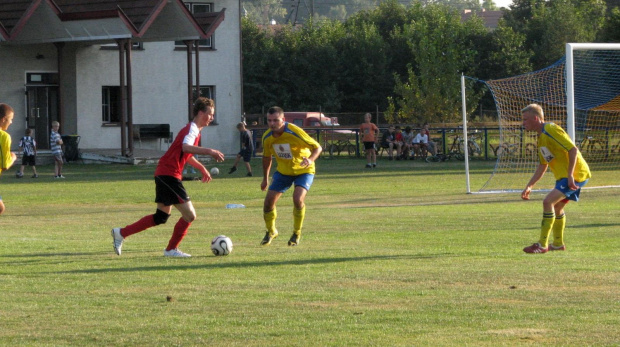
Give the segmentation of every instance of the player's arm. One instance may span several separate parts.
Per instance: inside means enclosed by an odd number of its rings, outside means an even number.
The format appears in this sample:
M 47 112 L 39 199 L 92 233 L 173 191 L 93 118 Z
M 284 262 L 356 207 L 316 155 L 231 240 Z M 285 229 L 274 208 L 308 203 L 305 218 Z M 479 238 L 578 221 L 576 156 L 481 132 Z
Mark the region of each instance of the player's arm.
M 224 159 L 224 155 L 220 151 L 213 149 L 190 145 L 191 144 L 184 143 L 182 149 L 183 147 L 183 152 L 188 153 L 190 153 L 196 155 L 208 155 L 212 157 L 218 162 L 222 162 Z
M 0 138 L 0 150 L 2 150 L 2 153 L 0 153 L 0 171 L 4 171 L 9 169 L 15 161 L 17 157 L 14 152 L 10 152 L 10 148 L 11 144 L 10 138 L 8 135 Z
M 319 144 L 317 147 L 313 149 L 310 156 L 306 158 L 307 157 L 303 157 L 300 165 L 303 167 L 307 167 L 311 165 L 319 157 L 322 152 L 322 148 Z
M 569 157 L 569 161 L 567 171 L 567 175 L 568 187 L 572 190 L 576 190 L 580 188 L 575 184 L 574 177 L 573 175 L 577 160 L 578 148 L 575 146 L 569 150 L 568 153 Z
M 270 171 L 270 170 L 272 163 L 272 157 L 270 156 L 263 156 L 262 160 L 263 174 L 263 179 L 261 183 L 261 190 L 266 190 L 268 185 L 268 178 Z
M 542 164 L 541 162 L 525 188 L 522 192 L 521 197 L 525 200 L 529 200 L 529 196 L 532 188 L 542 177 L 546 171 L 548 166 L 547 164 Z
M 193 156 L 191 156 L 186 163 L 198 170 L 202 173 L 202 182 L 205 183 L 209 182 L 212 178 L 209 172 L 200 161 L 199 161 Z

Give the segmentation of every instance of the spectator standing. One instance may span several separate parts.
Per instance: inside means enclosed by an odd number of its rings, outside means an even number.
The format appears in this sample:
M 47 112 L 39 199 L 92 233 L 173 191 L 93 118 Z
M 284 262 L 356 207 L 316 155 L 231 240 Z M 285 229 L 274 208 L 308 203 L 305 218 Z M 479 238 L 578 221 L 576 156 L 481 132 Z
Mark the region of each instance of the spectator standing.
M 376 167 L 376 144 L 378 139 L 377 137 L 379 130 L 375 124 L 371 122 L 371 117 L 372 117 L 370 113 L 366 113 L 364 117 L 364 123 L 362 123 L 360 127 L 360 131 L 362 135 L 362 142 L 363 142 L 366 154 L 367 162 L 366 168 L 372 168 Z
M 37 151 L 36 142 L 32 136 L 32 129 L 28 128 L 25 132 L 25 136 L 20 139 L 19 146 L 22 150 L 22 164 L 19 170 L 16 175 L 17 178 L 22 178 L 24 173 L 24 169 L 26 165 L 31 166 L 33 173 L 32 178 L 39 178 L 36 169 L 36 153 Z
M 0 103 L 0 176 L 2 172 L 8 170 L 12 166 L 16 159 L 16 154 L 10 151 L 11 145 L 11 137 L 7 131 L 13 120 L 14 115 L 14 111 L 12 107 L 6 104 Z M 0 216 L 5 210 L 5 206 L 0 195 Z
M 237 155 L 234 164 L 229 171 L 229 175 L 233 173 L 237 170 L 237 166 L 240 160 L 243 159 L 247 172 L 247 176 L 251 177 L 253 175 L 250 163 L 251 158 L 254 152 L 254 144 L 251 132 L 247 130 L 244 122 L 237 123 L 237 128 L 240 133 L 241 141 L 241 150 Z
M 60 178 L 64 179 L 65 178 L 62 174 L 63 160 L 63 153 L 62 148 L 63 142 L 61 136 L 58 131 L 60 124 L 56 121 L 52 121 L 52 128 L 50 136 L 50 146 L 55 163 L 55 174 L 54 178 L 60 179 Z

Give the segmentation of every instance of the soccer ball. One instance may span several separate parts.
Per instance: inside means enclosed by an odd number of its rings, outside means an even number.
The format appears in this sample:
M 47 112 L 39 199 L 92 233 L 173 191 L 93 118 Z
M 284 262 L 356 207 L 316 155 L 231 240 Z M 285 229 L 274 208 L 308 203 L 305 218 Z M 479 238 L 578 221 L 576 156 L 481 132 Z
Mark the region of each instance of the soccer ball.
M 231 253 L 233 249 L 233 244 L 230 238 L 229 238 L 224 235 L 219 235 L 212 240 L 211 245 L 211 249 L 214 255 L 219 256 L 223 256 L 227 255 Z
M 216 176 L 219 175 L 219 169 L 217 167 L 213 167 L 210 171 L 210 173 L 212 176 Z

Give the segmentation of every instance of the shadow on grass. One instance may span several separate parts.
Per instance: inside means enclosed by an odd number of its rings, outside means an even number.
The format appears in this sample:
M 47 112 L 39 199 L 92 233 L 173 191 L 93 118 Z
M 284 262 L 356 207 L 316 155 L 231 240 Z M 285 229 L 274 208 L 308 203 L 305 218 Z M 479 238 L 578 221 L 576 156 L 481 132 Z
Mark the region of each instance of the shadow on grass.
M 212 268 L 239 268 L 252 267 L 275 266 L 302 265 L 332 263 L 337 263 L 357 261 L 379 261 L 409 259 L 431 259 L 441 257 L 451 257 L 456 255 L 452 253 L 439 253 L 441 254 L 421 255 L 371 256 L 361 257 L 324 258 L 296 260 L 278 261 L 251 262 L 207 264 L 165 265 L 117 268 L 86 269 L 69 271 L 49 272 L 56 274 L 83 273 L 127 272 L 143 271 L 180 270 L 205 269 Z M 216 258 L 209 256 L 203 257 L 194 257 L 191 259 L 202 258 Z

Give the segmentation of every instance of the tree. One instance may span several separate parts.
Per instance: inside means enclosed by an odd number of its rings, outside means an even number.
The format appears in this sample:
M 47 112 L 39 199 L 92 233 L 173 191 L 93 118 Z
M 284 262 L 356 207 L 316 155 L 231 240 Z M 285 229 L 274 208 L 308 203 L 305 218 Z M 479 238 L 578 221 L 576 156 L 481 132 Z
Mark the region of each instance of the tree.
M 267 25 L 270 24 L 271 20 L 276 20 L 277 23 L 284 23 L 285 19 L 287 16 L 288 12 L 287 8 L 283 7 L 283 3 L 278 0 L 256 0 L 252 1 L 242 1 L 242 9 L 244 13 L 244 17 L 257 24 Z
M 410 47 L 413 52 L 415 65 L 409 65 L 407 78 L 402 80 L 401 76 L 395 74 L 395 84 L 394 93 L 396 97 L 390 98 L 386 117 L 393 122 L 444 122 L 457 120 L 461 111 L 460 82 L 461 73 L 473 72 L 475 51 L 469 36 L 486 31 L 479 21 L 462 23 L 456 11 L 445 6 L 439 5 L 430 5 L 423 8 L 424 16 L 406 27 L 404 33 L 409 39 Z M 468 106 L 474 109 L 480 97 L 480 93 L 469 94 Z
M 560 59 L 565 54 L 565 43 L 570 42 L 593 42 L 604 25 L 606 4 L 601 0 L 551 0 L 547 2 L 543 0 L 516 0 L 511 9 L 505 16 L 506 24 L 516 32 L 524 34 L 526 38 L 524 47 L 533 50 L 532 64 L 534 69 L 541 69 Z
M 337 76 L 338 82 L 338 89 L 342 96 L 341 106 L 345 110 L 352 112 L 357 111 L 361 112 L 373 109 L 379 104 L 383 109 L 386 105 L 386 98 L 391 92 L 393 88 L 393 81 L 389 69 L 391 59 L 390 48 L 387 42 L 383 40 L 375 25 L 363 22 L 356 26 L 349 26 L 347 34 L 335 43 L 339 56 L 339 66 Z

